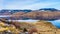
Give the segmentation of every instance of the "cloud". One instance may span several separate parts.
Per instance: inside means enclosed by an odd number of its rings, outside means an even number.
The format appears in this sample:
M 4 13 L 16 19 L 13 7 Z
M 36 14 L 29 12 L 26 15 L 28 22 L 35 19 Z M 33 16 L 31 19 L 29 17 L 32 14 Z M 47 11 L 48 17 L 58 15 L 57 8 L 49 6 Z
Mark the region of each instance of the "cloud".
M 0 9 L 4 8 L 3 7 L 3 0 L 0 0 Z
M 29 9 L 27 8 L 32 9 L 37 9 L 46 7 L 52 5 L 59 4 L 57 3 L 52 3 L 54 2 L 48 3 L 50 2 L 46 2 L 42 3 L 38 3 L 30 5 L 24 6 L 23 8 Z
M 21 8 L 22 10 L 22 7 L 28 5 L 33 4 L 38 2 L 40 0 L 32 0 L 34 1 L 30 0 L 16 0 L 18 1 L 14 0 L 9 0 L 11 1 L 6 0 L 5 2 L 4 0 L 4 8 L 7 9 L 20 9 Z
M 54 8 L 59 8 L 59 7 L 57 7 L 59 5 L 60 2 L 59 0 L 4 0 L 4 3 L 3 4 L 4 6 L 3 7 L 4 9 L 39 9 L 40 8 L 54 7 Z M 57 6 L 56 6 L 57 5 Z

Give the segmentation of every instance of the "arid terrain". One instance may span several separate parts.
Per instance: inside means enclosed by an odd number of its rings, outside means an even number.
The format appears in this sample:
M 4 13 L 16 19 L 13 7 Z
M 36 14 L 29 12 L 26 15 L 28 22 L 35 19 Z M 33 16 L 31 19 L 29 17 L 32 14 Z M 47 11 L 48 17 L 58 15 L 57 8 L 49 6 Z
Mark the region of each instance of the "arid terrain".
M 51 10 L 41 11 L 41 10 L 11 10 L 11 11 L 10 10 L 2 10 L 0 11 L 0 34 L 60 34 L 60 29 L 55 26 L 55 25 L 52 24 L 51 22 L 48 22 L 49 20 L 57 20 L 60 19 L 60 10 L 49 11 Z M 32 22 L 31 24 L 30 22 L 18 22 L 18 21 L 13 21 L 13 20 L 29 20 L 29 19 L 32 19 L 32 20 L 40 20 L 36 22 Z M 11 21 L 8 21 L 8 20 L 11 20 Z M 3 15 L 5 15 L 5 17 Z M 2 15 L 2 17 L 1 16 Z M 8 15 L 8 16 L 7 16 Z M 3 18 L 2 17 L 3 17 Z
M 60 12 L 43 12 L 33 11 L 35 12 L 30 12 L 26 13 L 22 12 L 13 13 L 11 17 L 13 18 L 14 17 L 16 19 L 28 19 L 41 20 L 53 20 L 60 19 Z
M 54 9 L 49 8 L 48 10 L 48 8 L 46 9 L 34 10 L 0 10 L 0 15 L 5 15 L 5 16 L 9 15 L 10 16 L 5 19 L 19 20 L 25 20 L 30 19 L 34 20 L 32 19 L 37 20 L 53 20 L 60 19 L 60 10 Z
M 10 33 L 10 34 L 22 34 L 22 33 L 26 33 L 26 34 L 28 33 L 28 34 L 60 34 L 60 29 L 56 28 L 54 25 L 52 25 L 52 23 L 46 21 L 41 20 L 34 23 L 29 23 L 29 22 L 13 22 L 13 21 L 12 22 L 7 22 L 6 20 L 3 19 L 1 19 L 1 21 L 0 21 L 0 26 L 1 28 L 0 28 L 0 34 L 9 34 Z M 27 33 L 26 32 L 27 32 Z

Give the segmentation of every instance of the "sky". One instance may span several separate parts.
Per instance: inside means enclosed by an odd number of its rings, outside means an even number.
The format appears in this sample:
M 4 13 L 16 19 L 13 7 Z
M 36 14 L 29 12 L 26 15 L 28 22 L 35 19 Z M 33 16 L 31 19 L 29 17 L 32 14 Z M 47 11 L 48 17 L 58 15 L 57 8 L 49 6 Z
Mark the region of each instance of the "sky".
M 60 9 L 60 0 L 0 0 L 0 9 L 30 9 L 34 10 L 42 8 L 53 8 Z

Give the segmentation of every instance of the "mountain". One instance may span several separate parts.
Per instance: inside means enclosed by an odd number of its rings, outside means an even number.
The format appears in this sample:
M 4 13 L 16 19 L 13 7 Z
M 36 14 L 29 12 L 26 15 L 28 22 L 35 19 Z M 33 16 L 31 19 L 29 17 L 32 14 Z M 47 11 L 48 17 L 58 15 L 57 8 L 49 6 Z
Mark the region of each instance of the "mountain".
M 21 20 L 25 19 L 29 19 L 40 20 L 53 20 L 60 19 L 60 12 L 40 12 L 34 11 L 36 12 L 30 12 L 26 13 L 22 12 L 21 14 L 21 12 L 13 13 L 11 17 L 15 19 L 15 18 L 18 19 L 23 19 Z
M 11 15 L 11 12 L 8 10 L 0 10 L 0 15 Z
M 58 11 L 58 9 L 52 8 L 42 8 L 38 10 L 45 11 Z
M 12 13 L 19 12 L 31 12 L 33 10 L 14 10 L 2 9 L 1 11 L 0 9 L 0 13 L 4 13 L 8 12 L 12 14 Z
M 28 23 L 24 22 L 18 22 L 14 21 L 16 22 L 10 21 L 12 22 L 7 21 L 4 19 L 0 19 L 1 20 L 0 23 L 0 28 L 1 26 L 0 30 L 0 34 L 15 34 L 26 33 L 26 32 L 30 34 L 36 33 L 39 34 L 37 33 L 44 34 L 49 34 L 47 33 L 51 34 L 55 34 L 58 33 L 56 34 L 60 33 L 60 29 L 56 28 L 53 24 L 52 26 L 52 23 L 45 21 L 40 21 L 42 20 L 35 22 L 31 23 L 27 22 Z
M 39 12 L 44 11 L 45 12 L 46 11 L 50 12 L 48 11 L 54 11 L 55 13 L 55 11 L 59 12 L 60 10 L 53 8 L 42 8 L 38 10 L 32 10 L 28 9 L 22 10 L 15 10 L 11 9 L 13 10 L 5 9 L 0 10 L 1 15 L 2 13 L 5 14 L 3 13 L 8 13 L 12 14 L 18 12 L 27 12 L 25 13 L 30 12 L 34 12 L 35 11 Z
M 41 8 L 43 9 L 35 10 L 8 10 L 6 9 L 0 10 L 0 15 L 11 15 L 11 16 L 7 18 L 8 17 L 3 17 L 5 18 L 10 19 L 14 19 L 17 20 L 15 19 L 22 20 L 20 19 L 24 20 L 29 19 L 42 20 L 51 20 L 60 19 L 60 10 L 53 8 Z

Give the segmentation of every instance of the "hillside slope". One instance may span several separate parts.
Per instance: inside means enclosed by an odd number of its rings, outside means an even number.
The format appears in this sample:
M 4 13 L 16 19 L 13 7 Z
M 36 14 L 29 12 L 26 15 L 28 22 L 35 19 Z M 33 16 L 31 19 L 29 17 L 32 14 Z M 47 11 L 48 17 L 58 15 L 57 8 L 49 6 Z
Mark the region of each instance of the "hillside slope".
M 34 11 L 36 12 L 31 12 L 25 13 L 21 12 L 23 13 L 20 12 L 12 14 L 11 19 L 13 18 L 16 19 L 20 19 L 25 20 L 23 19 L 28 19 L 41 20 L 53 20 L 60 19 L 60 12 L 40 12 Z

